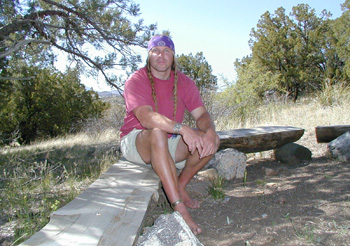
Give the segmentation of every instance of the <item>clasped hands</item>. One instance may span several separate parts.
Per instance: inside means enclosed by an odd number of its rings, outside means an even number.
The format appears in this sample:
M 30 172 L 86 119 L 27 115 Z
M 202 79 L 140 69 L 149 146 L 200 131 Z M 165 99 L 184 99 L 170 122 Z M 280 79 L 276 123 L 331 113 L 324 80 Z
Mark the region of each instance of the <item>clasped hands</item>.
M 216 153 L 218 144 L 217 146 L 216 142 L 219 140 L 215 131 L 211 129 L 209 129 L 205 132 L 185 126 L 183 130 L 184 130 L 182 135 L 183 137 L 184 142 L 187 144 L 189 152 L 193 155 L 197 149 L 200 158 L 203 158 Z

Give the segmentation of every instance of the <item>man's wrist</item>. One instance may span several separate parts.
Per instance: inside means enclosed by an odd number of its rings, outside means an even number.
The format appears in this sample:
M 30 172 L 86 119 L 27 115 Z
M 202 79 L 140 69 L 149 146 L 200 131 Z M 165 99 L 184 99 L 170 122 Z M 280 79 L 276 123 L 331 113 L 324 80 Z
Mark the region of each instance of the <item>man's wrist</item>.
M 210 128 L 206 130 L 205 133 L 206 134 L 214 134 L 215 136 L 216 132 L 215 129 Z
M 173 130 L 175 134 L 179 134 L 181 129 L 182 129 L 182 124 L 180 123 L 176 123 L 173 128 Z

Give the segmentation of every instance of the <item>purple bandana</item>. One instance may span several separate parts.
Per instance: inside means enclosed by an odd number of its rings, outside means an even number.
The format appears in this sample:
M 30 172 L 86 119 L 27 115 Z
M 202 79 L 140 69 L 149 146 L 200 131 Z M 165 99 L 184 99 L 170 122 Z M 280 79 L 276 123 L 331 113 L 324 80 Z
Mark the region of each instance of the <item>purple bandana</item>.
M 147 47 L 148 52 L 153 48 L 157 46 L 166 46 L 172 49 L 175 54 L 175 49 L 173 41 L 169 38 L 169 37 L 161 35 L 163 36 L 156 36 L 152 37 L 150 41 L 148 43 L 148 49 Z

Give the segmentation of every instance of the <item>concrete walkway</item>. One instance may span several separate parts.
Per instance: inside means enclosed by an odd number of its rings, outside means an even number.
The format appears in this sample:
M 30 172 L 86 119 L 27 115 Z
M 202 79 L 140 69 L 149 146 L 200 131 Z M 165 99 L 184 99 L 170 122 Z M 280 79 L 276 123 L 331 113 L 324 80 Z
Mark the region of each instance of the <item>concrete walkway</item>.
M 20 245 L 65 245 L 95 245 L 114 245 L 133 245 L 143 226 L 143 221 L 147 211 L 148 206 L 153 196 L 158 197 L 158 191 L 160 183 L 159 178 L 149 166 L 134 164 L 129 162 L 124 159 L 120 159 L 116 164 L 112 165 L 112 167 L 82 193 L 68 204 L 54 212 L 51 216 L 50 222 L 40 231 Z

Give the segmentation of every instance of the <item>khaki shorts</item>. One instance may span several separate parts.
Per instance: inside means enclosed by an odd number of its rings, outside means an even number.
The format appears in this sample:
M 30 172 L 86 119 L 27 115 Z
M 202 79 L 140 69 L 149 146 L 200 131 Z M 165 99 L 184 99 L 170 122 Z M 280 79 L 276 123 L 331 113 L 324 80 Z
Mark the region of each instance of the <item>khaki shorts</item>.
M 123 137 L 121 141 L 121 150 L 123 154 L 124 157 L 129 161 L 136 163 L 142 164 L 146 164 L 142 159 L 137 150 L 136 145 L 136 139 L 137 135 L 143 130 L 135 129 L 133 129 L 130 133 Z M 182 135 L 178 135 L 175 137 L 168 138 L 168 145 L 169 151 L 174 162 L 175 162 L 175 155 L 177 146 L 179 141 Z M 184 168 L 186 160 L 174 164 L 177 167 L 175 168 L 180 169 Z

